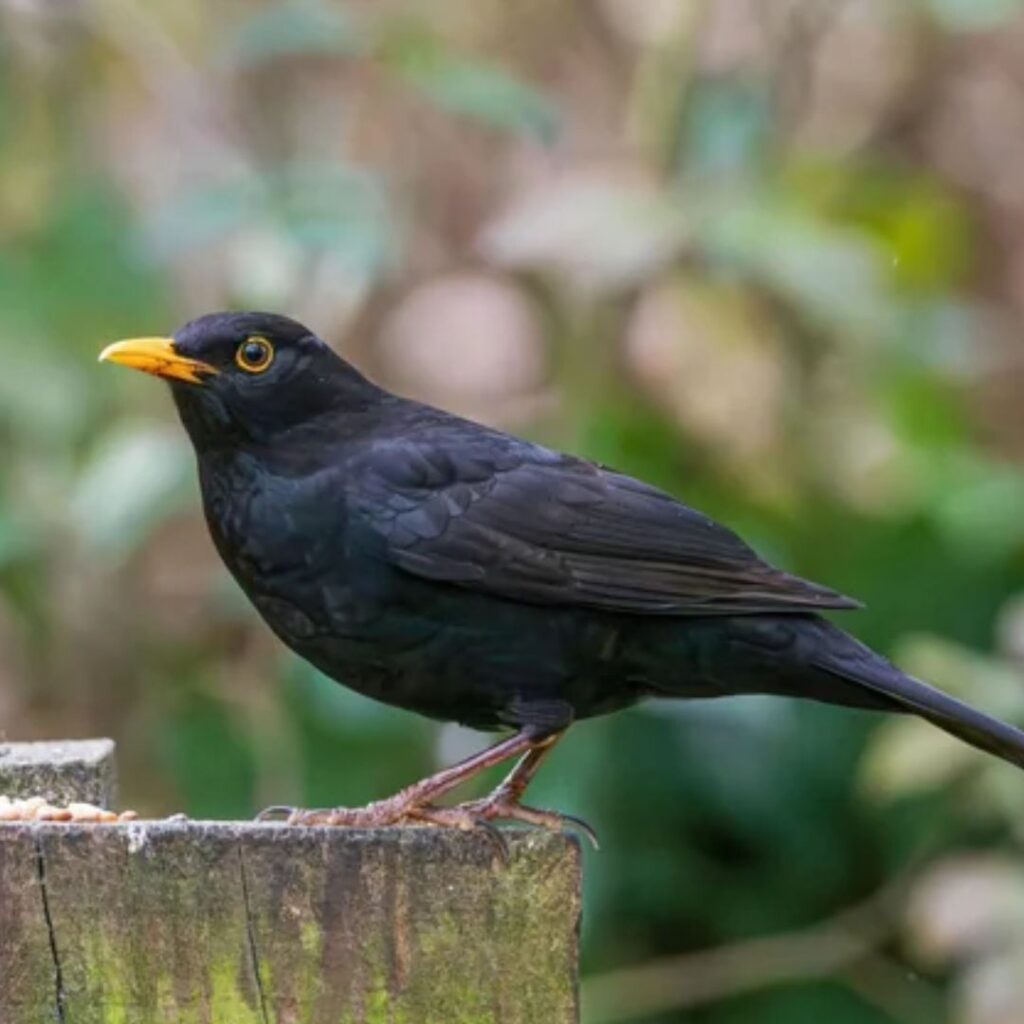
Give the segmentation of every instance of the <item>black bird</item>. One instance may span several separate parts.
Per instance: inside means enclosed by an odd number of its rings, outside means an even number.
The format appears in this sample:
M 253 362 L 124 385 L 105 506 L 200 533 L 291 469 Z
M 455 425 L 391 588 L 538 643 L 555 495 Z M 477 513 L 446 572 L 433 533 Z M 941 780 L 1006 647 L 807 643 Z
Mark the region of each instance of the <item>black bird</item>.
M 99 357 L 164 377 L 195 449 L 206 518 L 219 554 L 269 626 L 285 644 L 335 680 L 377 700 L 435 718 L 513 734 L 487 750 L 367 808 L 292 812 L 293 824 L 384 825 L 416 820 L 465 827 L 498 818 L 560 828 L 563 816 L 526 807 L 519 800 L 542 759 L 575 720 L 616 711 L 646 697 L 704 698 L 753 693 L 795 696 L 837 705 L 916 714 L 968 743 L 1024 768 L 1024 733 L 915 680 L 823 618 L 820 611 L 855 609 L 856 601 L 767 565 L 734 533 L 654 487 L 620 473 L 390 394 L 367 380 L 307 328 L 282 316 L 259 313 L 216 313 L 189 322 L 172 338 L 135 339 L 110 345 Z M 513 772 L 488 798 L 451 808 L 437 807 L 433 801 L 488 766 L 519 756 Z

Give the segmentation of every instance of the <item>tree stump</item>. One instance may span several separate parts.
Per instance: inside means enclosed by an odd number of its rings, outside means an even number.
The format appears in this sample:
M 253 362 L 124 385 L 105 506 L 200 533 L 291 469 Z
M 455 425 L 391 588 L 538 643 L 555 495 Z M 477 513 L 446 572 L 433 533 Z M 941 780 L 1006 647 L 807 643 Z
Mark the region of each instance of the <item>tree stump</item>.
M 578 845 L 570 838 L 540 833 L 510 833 L 507 864 L 485 836 L 421 828 L 355 831 L 268 825 L 171 821 L 100 825 L 26 823 L 0 824 L 0 1022 L 11 1024 L 332 1024 L 568 1024 L 577 1020 L 577 952 L 580 874 Z

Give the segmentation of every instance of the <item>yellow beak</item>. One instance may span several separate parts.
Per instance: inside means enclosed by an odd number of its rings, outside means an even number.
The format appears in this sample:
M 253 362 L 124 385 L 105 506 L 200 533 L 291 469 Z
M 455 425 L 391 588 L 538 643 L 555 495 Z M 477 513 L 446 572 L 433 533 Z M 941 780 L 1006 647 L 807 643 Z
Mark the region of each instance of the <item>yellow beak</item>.
M 201 384 L 205 377 L 219 372 L 214 367 L 204 362 L 180 355 L 175 349 L 173 338 L 149 337 L 118 341 L 106 347 L 99 355 L 99 362 L 107 361 L 121 364 L 159 377 Z

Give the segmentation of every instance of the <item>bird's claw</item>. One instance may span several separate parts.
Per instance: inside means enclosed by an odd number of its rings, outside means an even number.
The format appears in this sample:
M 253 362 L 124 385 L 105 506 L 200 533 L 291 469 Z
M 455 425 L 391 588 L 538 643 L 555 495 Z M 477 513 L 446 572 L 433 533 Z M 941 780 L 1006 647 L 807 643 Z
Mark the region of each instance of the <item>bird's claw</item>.
M 595 852 L 600 852 L 600 841 L 596 831 L 585 819 L 575 815 L 561 814 L 563 825 L 567 824 L 573 829 L 581 833 L 588 841 Z
M 532 827 L 558 833 L 565 832 L 567 826 L 582 833 L 592 845 L 595 850 L 599 850 L 600 846 L 596 832 L 586 821 L 578 817 L 557 812 L 536 809 L 523 804 L 513 797 L 500 791 L 480 800 L 459 805 L 449 810 L 459 812 L 467 818 L 481 824 L 498 820 L 517 821 Z
M 417 822 L 443 828 L 456 829 L 467 832 L 478 831 L 482 832 L 504 864 L 508 864 L 510 856 L 508 844 L 502 832 L 487 819 L 473 814 L 465 806 L 441 807 L 426 805 L 410 810 L 410 818 Z
M 508 843 L 493 821 L 513 821 L 554 832 L 565 832 L 567 827 L 583 834 L 595 849 L 599 849 L 599 840 L 593 828 L 580 817 L 533 808 L 521 803 L 511 795 L 498 791 L 483 799 L 447 807 L 392 800 L 379 801 L 362 808 L 344 808 L 304 810 L 287 807 L 271 807 L 261 813 L 256 820 L 263 822 L 283 819 L 289 826 L 304 827 L 320 826 L 358 828 L 380 828 L 407 825 L 428 825 L 465 831 L 482 831 L 494 846 L 501 859 L 507 863 L 509 856 Z
M 267 823 L 280 820 L 286 822 L 296 811 L 294 807 L 278 805 L 266 808 L 257 814 L 254 820 L 258 823 Z

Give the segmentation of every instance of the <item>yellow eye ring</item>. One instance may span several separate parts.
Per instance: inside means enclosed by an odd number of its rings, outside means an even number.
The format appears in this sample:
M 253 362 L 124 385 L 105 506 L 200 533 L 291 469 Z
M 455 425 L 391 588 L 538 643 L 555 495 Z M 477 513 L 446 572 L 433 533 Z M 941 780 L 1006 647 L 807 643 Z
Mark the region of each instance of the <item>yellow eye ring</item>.
M 274 350 L 272 344 L 265 338 L 258 336 L 251 336 L 238 346 L 235 357 L 236 364 L 242 369 L 251 373 L 260 373 L 267 369 L 273 360 L 274 356 Z

